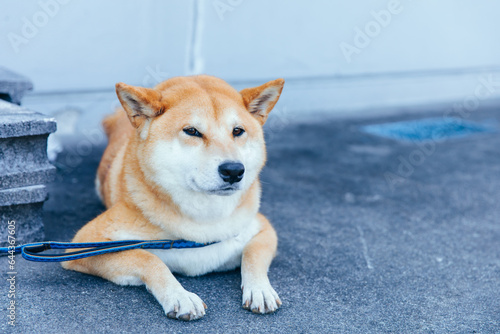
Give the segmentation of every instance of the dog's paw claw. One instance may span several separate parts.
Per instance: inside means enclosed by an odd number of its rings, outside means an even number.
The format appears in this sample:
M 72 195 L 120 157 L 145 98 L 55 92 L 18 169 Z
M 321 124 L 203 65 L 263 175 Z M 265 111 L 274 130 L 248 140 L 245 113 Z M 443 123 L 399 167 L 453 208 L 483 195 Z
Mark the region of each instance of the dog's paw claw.
M 264 313 L 262 307 L 260 306 L 257 308 L 253 308 L 251 311 L 254 313 L 258 314 L 262 314 Z
M 177 319 L 181 320 L 188 321 L 194 320 L 202 318 L 205 314 L 206 305 L 198 296 L 183 289 L 182 290 L 172 291 L 165 293 L 164 301 L 161 303 L 163 307 L 168 318 Z
M 271 313 L 275 312 L 282 304 L 282 303 L 274 289 L 268 284 L 267 285 L 251 287 L 247 285 L 243 290 L 243 303 L 242 305 L 244 309 L 250 310 L 254 313 L 260 314 Z

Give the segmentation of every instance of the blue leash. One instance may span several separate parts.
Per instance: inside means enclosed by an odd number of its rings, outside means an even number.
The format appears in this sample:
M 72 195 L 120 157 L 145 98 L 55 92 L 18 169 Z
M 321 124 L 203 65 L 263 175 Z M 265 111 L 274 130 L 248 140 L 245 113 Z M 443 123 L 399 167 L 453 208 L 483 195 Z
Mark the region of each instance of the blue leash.
M 54 242 L 52 241 L 26 244 L 14 247 L 0 247 L 0 255 L 11 255 L 21 253 L 23 258 L 30 261 L 43 262 L 57 262 L 70 261 L 98 255 L 135 249 L 175 249 L 198 248 L 207 246 L 218 242 L 206 243 L 197 243 L 192 241 L 182 240 L 125 240 L 123 241 L 93 242 L 94 243 L 76 243 Z M 47 250 L 54 249 L 74 249 L 76 248 L 86 248 L 82 250 L 59 254 L 38 254 Z

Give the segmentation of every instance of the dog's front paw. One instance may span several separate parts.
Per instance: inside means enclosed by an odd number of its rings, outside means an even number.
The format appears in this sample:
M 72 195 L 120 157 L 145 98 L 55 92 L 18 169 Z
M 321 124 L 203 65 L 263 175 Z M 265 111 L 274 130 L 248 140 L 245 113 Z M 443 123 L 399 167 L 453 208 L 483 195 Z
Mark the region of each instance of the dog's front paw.
M 206 305 L 196 294 L 189 292 L 182 288 L 168 291 L 160 302 L 166 314 L 169 318 L 187 321 L 199 319 L 205 315 Z
M 243 294 L 243 308 L 250 310 L 255 313 L 261 313 L 259 314 L 270 313 L 275 312 L 282 304 L 281 300 L 276 292 L 269 283 L 264 283 L 262 284 L 247 284 L 242 286 Z

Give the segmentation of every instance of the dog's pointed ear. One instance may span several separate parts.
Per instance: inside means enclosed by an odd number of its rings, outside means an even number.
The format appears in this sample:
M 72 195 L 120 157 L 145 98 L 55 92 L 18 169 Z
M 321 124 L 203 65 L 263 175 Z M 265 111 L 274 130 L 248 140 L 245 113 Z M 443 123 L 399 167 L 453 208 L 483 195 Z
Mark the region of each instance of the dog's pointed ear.
M 164 112 L 164 108 L 161 102 L 162 97 L 161 93 L 153 89 L 132 86 L 121 83 L 116 83 L 116 92 L 121 104 L 125 110 L 130 121 L 133 126 L 138 129 L 141 128 L 144 123 L 152 118 L 160 115 Z
M 248 111 L 263 125 L 264 125 L 270 112 L 278 101 L 284 85 L 284 79 L 277 79 L 256 87 L 243 89 L 240 93 L 242 95 L 244 104 Z

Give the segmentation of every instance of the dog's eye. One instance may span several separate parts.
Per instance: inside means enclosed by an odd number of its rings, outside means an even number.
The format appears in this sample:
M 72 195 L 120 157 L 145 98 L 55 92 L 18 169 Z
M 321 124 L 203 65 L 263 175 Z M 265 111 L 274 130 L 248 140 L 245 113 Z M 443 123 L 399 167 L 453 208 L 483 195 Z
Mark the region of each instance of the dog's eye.
M 233 129 L 233 133 L 232 131 L 234 137 L 237 137 L 242 135 L 245 131 L 245 130 L 239 127 L 237 127 Z
M 186 134 L 190 136 L 203 137 L 203 136 L 196 128 L 190 127 L 191 128 L 187 128 L 183 129 L 183 130 Z

